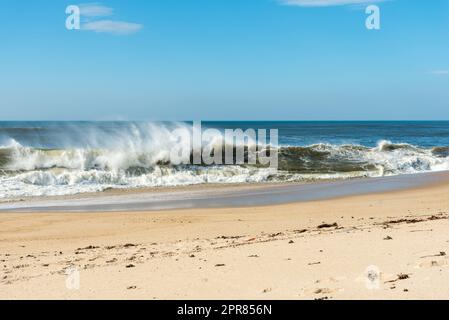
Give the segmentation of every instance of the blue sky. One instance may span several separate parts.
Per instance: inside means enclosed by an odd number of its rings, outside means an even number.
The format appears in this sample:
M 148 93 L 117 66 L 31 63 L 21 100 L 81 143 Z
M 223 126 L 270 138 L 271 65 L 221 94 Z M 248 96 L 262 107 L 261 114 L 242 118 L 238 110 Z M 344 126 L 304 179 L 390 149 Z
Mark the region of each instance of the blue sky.
M 1 0 L 0 5 L 0 120 L 320 120 L 449 119 L 449 0 L 395 0 L 376 2 L 381 11 L 381 30 L 365 29 L 365 6 L 376 1 L 344 0 L 284 0 L 109 0 L 94 3 L 59 0 Z M 66 6 L 83 4 L 82 31 L 65 29 Z

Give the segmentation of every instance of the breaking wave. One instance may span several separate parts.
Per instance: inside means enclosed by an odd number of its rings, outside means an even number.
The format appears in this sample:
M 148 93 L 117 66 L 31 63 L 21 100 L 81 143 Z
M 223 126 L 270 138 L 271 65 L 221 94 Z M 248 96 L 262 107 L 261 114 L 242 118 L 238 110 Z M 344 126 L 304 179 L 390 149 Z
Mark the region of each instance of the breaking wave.
M 100 191 L 111 188 L 131 188 L 188 185 L 211 183 L 242 183 L 307 181 L 325 179 L 345 179 L 359 177 L 377 177 L 381 176 L 445 170 L 449 170 L 449 147 L 422 148 L 408 144 L 400 144 L 382 140 L 375 147 L 347 144 L 340 145 L 326 144 L 317 144 L 306 146 L 278 146 L 279 162 L 278 170 L 255 165 L 175 165 L 170 162 L 170 153 L 181 141 L 171 133 L 177 128 L 192 128 L 182 123 L 162 124 L 149 124 L 131 124 L 119 130 L 103 129 L 77 126 L 66 128 L 57 137 L 51 136 L 51 145 L 41 136 L 30 146 L 23 145 L 13 138 L 3 135 L 0 139 L 0 198 L 6 199 L 29 196 L 62 195 Z M 213 137 L 207 144 L 215 143 Z

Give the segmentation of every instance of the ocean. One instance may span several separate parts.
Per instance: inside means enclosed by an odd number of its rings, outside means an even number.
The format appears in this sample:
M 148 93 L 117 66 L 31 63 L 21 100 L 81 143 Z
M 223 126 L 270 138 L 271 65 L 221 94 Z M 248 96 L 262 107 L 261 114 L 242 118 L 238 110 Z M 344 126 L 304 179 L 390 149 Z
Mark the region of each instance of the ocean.
M 260 183 L 306 182 L 321 180 L 348 179 L 385 176 L 449 170 L 449 121 L 418 122 L 402 121 L 302 122 L 298 121 L 266 122 L 202 122 L 203 128 L 232 129 L 279 129 L 279 163 L 278 170 L 257 165 L 175 165 L 170 162 L 170 152 L 179 142 L 171 136 L 174 128 L 191 128 L 191 123 L 185 122 L 0 122 L 0 199 L 5 200 L 36 196 L 68 195 L 89 192 L 99 192 L 110 188 L 119 189 L 189 185 L 198 184 Z

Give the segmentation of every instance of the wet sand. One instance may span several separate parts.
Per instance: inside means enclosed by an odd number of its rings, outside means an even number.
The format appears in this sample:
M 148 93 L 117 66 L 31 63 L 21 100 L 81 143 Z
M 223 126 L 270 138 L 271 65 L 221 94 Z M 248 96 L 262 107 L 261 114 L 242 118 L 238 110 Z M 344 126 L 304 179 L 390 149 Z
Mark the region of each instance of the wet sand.
M 448 299 L 449 267 L 449 188 L 447 174 L 440 174 L 438 180 L 409 188 L 355 195 L 280 204 L 238 207 L 181 209 L 160 211 L 4 213 L 0 213 L 0 299 L 107 299 L 207 299 L 216 298 L 239 299 Z M 68 270 L 79 272 L 79 290 L 67 277 Z
M 261 184 L 243 185 L 204 185 L 187 187 L 132 190 L 115 190 L 94 194 L 54 197 L 45 197 L 23 201 L 0 203 L 0 212 L 102 212 L 145 211 L 201 208 L 251 207 L 330 199 L 334 198 L 415 188 L 439 183 L 449 180 L 449 172 L 434 172 L 409 175 L 334 181 L 324 181 L 312 183 Z

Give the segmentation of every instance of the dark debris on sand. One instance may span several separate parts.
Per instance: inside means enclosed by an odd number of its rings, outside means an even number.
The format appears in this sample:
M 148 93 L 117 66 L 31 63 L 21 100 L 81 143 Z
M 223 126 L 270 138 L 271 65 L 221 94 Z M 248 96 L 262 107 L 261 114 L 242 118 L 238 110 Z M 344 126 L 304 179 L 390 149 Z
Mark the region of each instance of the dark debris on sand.
M 410 275 L 409 274 L 405 274 L 402 273 L 398 274 L 396 279 L 384 282 L 387 283 L 393 283 L 401 280 L 405 280 L 410 278 Z
M 322 224 L 316 227 L 319 229 L 330 228 L 336 227 L 334 228 L 338 228 L 338 224 L 336 222 L 331 224 L 325 223 Z

